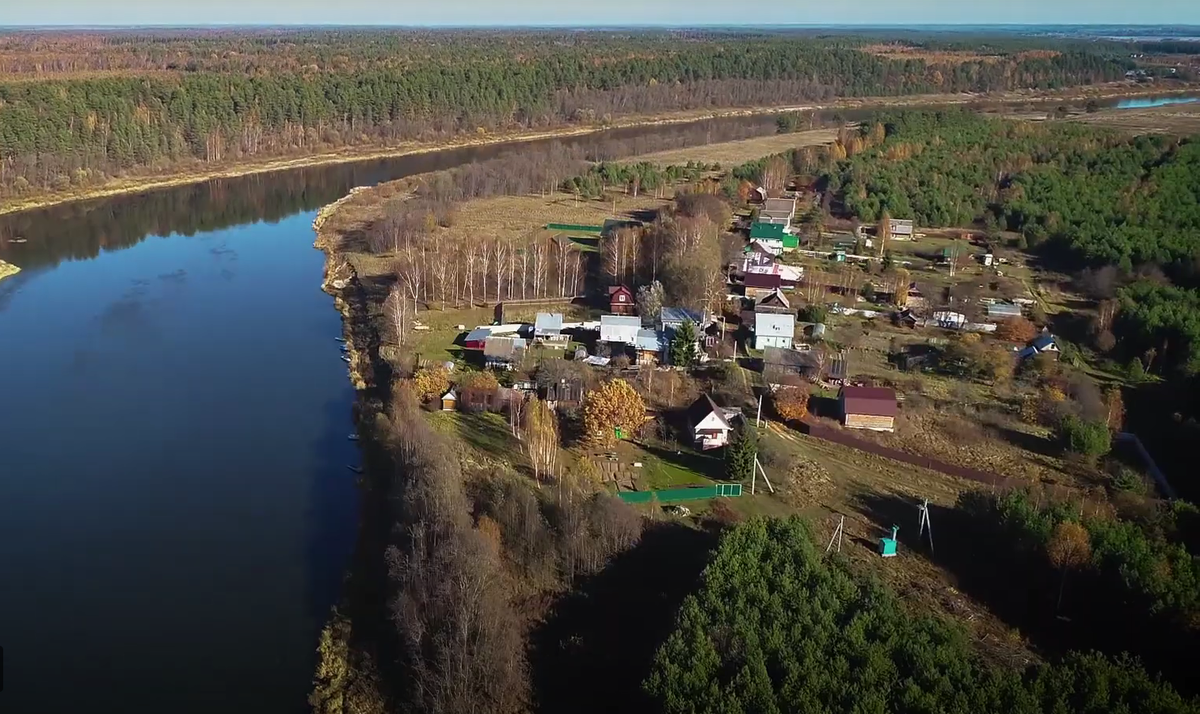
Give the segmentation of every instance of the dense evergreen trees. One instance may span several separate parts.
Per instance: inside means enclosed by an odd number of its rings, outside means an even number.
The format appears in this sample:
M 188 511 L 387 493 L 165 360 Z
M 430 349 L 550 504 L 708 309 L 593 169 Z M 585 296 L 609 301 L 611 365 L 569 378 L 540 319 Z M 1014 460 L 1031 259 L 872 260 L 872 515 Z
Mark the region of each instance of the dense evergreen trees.
M 854 575 L 841 560 L 822 561 L 802 520 L 752 521 L 728 531 L 706 572 L 701 590 L 684 601 L 676 629 L 659 652 L 646 686 L 665 712 L 1046 712 L 1195 712 L 1199 709 L 1127 659 L 1111 661 L 1101 656 L 1072 654 L 1059 664 L 1031 667 L 1021 674 L 989 669 L 972 653 L 961 631 L 943 620 L 910 614 L 880 583 Z
M 1098 54 L 1066 53 L 1048 58 L 1016 54 L 1002 62 L 965 62 L 952 68 L 927 66 L 922 60 L 889 60 L 828 40 L 780 36 L 680 36 L 658 33 L 628 35 L 478 34 L 351 32 L 307 32 L 296 36 L 224 35 L 120 37 L 109 47 L 85 47 L 84 59 L 29 64 L 28 53 L 0 58 L 21 81 L 0 82 L 0 195 L 85 185 L 131 170 L 155 170 L 191 161 L 218 162 L 353 145 L 381 145 L 405 139 L 510 127 L 599 120 L 608 115 L 689 108 L 784 103 L 838 96 L 893 95 L 942 91 L 985 91 L 1027 87 L 1046 88 L 1119 79 L 1125 66 Z M 94 67 L 119 68 L 77 78 L 69 71 Z M 62 66 L 63 72 L 32 71 L 34 67 Z

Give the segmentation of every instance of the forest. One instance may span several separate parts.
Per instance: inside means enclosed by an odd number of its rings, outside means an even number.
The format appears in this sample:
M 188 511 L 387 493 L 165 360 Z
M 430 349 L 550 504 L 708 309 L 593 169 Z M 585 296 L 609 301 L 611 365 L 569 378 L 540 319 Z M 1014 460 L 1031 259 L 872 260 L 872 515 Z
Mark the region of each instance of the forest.
M 920 226 L 978 228 L 994 240 L 1002 229 L 1020 234 L 1016 246 L 1031 250 L 1055 266 L 1072 272 L 1111 266 L 1121 278 L 1093 297 L 1118 300 L 1121 311 L 1113 326 L 1116 344 L 1101 347 L 1122 362 L 1138 358 L 1142 369 L 1166 375 L 1195 374 L 1200 367 L 1200 325 L 1195 318 L 1200 240 L 1200 146 L 1194 139 L 1165 136 L 1130 136 L 1064 122 L 1020 122 L 986 117 L 964 111 L 887 113 L 835 144 L 822 180 L 850 215 L 864 222 L 875 222 L 885 212 L 895 218 L 913 218 Z
M 1121 711 L 1178 714 L 1200 711 L 1200 706 L 1147 674 L 1134 659 L 1072 652 L 1053 663 L 1031 665 L 1019 673 L 991 668 L 972 652 L 961 629 L 933 616 L 914 615 L 888 590 L 872 578 L 861 575 L 837 557 L 822 557 L 805 522 L 793 520 L 753 520 L 727 531 L 705 573 L 699 591 L 685 599 L 674 630 L 660 650 L 645 686 L 665 712 L 957 712 L 1069 712 L 1096 714 Z
M 1122 53 L 1087 51 L 1075 45 L 1061 52 L 1004 54 L 943 66 L 916 59 L 892 59 L 871 54 L 843 39 L 772 34 L 640 33 L 478 33 L 305 30 L 294 33 L 195 32 L 113 35 L 18 33 L 0 39 L 0 197 L 92 186 L 117 176 L 364 146 L 385 146 L 404 140 L 605 120 L 616 116 L 699 108 L 784 104 L 829 98 L 1032 88 L 1047 89 L 1122 79 L 1130 61 Z

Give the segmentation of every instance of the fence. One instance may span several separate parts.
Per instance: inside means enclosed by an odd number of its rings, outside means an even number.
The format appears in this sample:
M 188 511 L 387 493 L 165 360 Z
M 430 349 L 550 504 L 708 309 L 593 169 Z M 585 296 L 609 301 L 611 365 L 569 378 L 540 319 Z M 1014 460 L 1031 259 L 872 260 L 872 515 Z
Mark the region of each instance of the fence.
M 742 484 L 738 483 L 731 484 L 714 484 L 710 486 L 667 489 L 655 491 L 627 491 L 618 493 L 618 497 L 623 501 L 630 504 L 641 504 L 648 503 L 654 500 L 662 504 L 675 503 L 685 501 L 710 499 L 718 497 L 740 497 L 742 493 Z
M 548 230 L 569 231 L 591 233 L 603 233 L 603 226 L 598 226 L 574 224 L 548 223 L 545 228 Z

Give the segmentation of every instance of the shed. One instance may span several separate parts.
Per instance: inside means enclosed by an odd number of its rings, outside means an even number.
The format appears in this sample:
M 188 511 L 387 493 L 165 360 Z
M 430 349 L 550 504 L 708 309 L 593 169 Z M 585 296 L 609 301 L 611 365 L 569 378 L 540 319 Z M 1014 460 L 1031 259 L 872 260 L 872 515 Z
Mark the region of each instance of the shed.
M 560 313 L 545 313 L 539 312 L 536 316 L 534 326 L 534 333 L 536 337 L 550 336 L 560 334 L 563 326 L 563 315 Z
M 762 350 L 768 347 L 773 347 L 789 349 L 793 346 L 795 330 L 795 316 L 790 313 L 778 313 L 764 312 L 755 314 L 754 332 L 755 336 L 754 349 Z
M 839 391 L 838 399 L 843 423 L 848 428 L 864 429 L 889 432 L 894 431 L 895 420 L 898 410 L 895 391 L 889 388 L 880 387 L 846 386 Z
M 1019 305 L 1004 303 L 993 303 L 986 306 L 986 315 L 989 320 L 1003 320 L 1022 316 L 1022 310 Z
M 576 378 L 563 378 L 556 382 L 552 382 L 539 386 L 538 391 L 539 397 L 552 408 L 577 406 L 582 402 L 584 390 L 583 382 Z
M 458 398 L 456 393 L 452 387 L 451 389 L 441 396 L 441 407 L 442 411 L 455 411 L 457 407 Z
M 619 315 L 633 315 L 636 311 L 636 305 L 634 297 L 630 289 L 622 285 L 609 286 L 608 292 L 610 312 Z
M 641 319 L 635 316 L 603 315 L 600 322 L 600 340 L 604 342 L 617 343 L 629 345 L 635 345 L 638 333 L 641 329 Z

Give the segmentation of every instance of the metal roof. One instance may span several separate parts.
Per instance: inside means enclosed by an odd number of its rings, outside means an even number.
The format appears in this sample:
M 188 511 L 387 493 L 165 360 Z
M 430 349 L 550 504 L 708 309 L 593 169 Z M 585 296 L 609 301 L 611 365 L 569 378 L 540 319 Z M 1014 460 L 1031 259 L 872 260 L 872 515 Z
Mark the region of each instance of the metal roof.
M 701 322 L 702 318 L 699 312 L 685 308 L 675 307 L 662 307 L 660 314 L 660 320 L 663 324 L 674 323 L 682 323 L 689 320 L 698 325 Z
M 1002 303 L 994 303 L 987 306 L 987 313 L 989 317 L 993 316 L 1018 317 L 1022 315 L 1021 307 L 1018 305 Z
M 754 331 L 757 336 L 782 336 L 793 337 L 795 330 L 795 316 L 789 313 L 756 313 Z
M 557 333 L 561 331 L 563 326 L 563 315 L 560 313 L 537 313 L 534 328 L 536 333 L 550 332 Z
M 844 413 L 849 414 L 868 416 L 895 417 L 898 412 L 895 391 L 889 388 L 879 387 L 847 386 L 841 389 L 839 396 L 844 406 Z
M 664 342 L 662 336 L 656 331 L 652 329 L 640 329 L 636 337 L 635 347 L 640 350 L 649 351 L 662 351 Z
M 477 327 L 469 332 L 465 338 L 465 342 L 470 342 L 483 341 L 491 335 L 492 331 L 490 327 Z
M 641 327 L 641 318 L 636 316 L 607 315 L 603 315 L 600 320 L 601 326 L 620 327 Z

